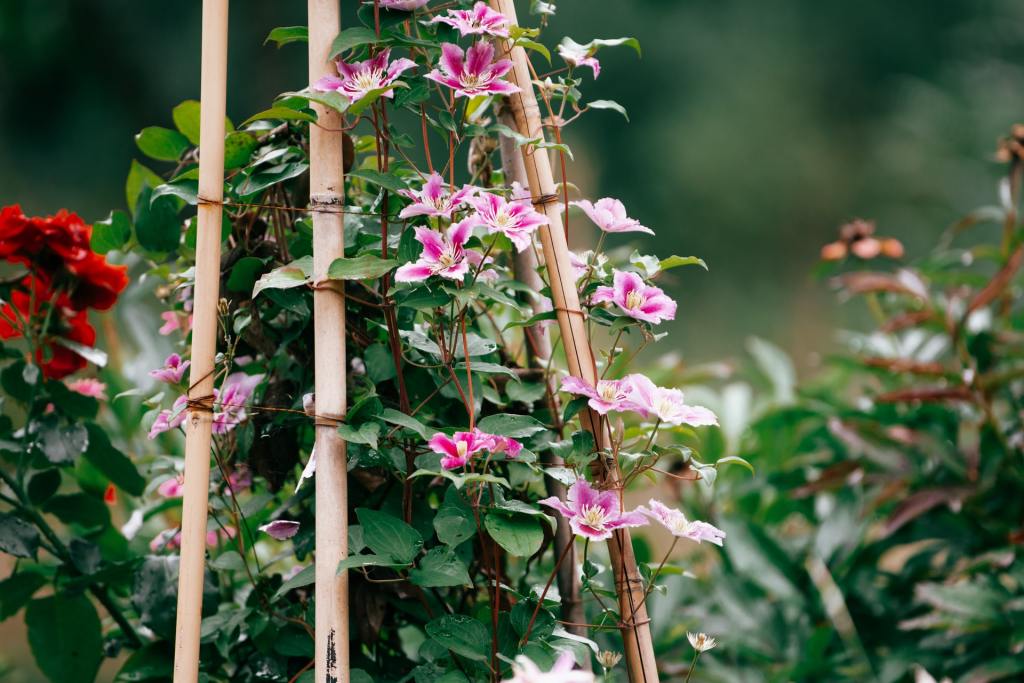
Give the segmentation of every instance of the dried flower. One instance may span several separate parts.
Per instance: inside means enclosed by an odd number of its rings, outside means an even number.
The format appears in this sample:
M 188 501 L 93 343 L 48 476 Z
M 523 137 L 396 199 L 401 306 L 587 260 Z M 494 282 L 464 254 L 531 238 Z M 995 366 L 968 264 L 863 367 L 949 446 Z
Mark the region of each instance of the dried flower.
M 277 540 L 286 540 L 296 535 L 300 528 L 300 523 L 295 521 L 279 519 L 260 526 L 259 529 Z
M 691 632 L 687 632 L 687 638 L 691 645 L 697 652 L 702 653 L 710 650 L 716 647 L 717 643 L 716 639 L 702 632 L 695 633 Z
M 606 672 L 616 666 L 622 660 L 622 654 L 618 652 L 603 650 L 597 656 L 597 660 L 598 662 Z

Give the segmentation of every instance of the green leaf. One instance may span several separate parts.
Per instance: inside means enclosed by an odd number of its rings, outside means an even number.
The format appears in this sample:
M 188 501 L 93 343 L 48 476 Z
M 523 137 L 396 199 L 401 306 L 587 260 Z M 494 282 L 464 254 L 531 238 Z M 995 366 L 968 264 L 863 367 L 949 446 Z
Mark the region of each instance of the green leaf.
M 0 583 L 0 621 L 4 621 L 14 615 L 26 605 L 37 591 L 49 582 L 45 576 L 35 571 L 20 571 Z
M 177 161 L 189 147 L 189 140 L 180 133 L 163 127 L 151 126 L 144 129 L 135 136 L 136 145 L 145 154 L 154 159 L 166 161 Z
M 62 481 L 61 473 L 58 468 L 54 467 L 34 474 L 29 481 L 27 487 L 27 494 L 30 501 L 35 505 L 41 505 L 58 491 Z
M 342 113 L 346 112 L 350 105 L 350 101 L 348 97 L 339 93 L 334 91 L 326 92 L 322 92 L 307 90 L 283 93 L 280 97 L 294 97 L 317 103 Z
M 546 429 L 545 425 L 531 416 L 502 413 L 488 416 L 483 418 L 477 423 L 477 427 L 482 431 L 493 434 L 519 439 L 528 437 Z
M 352 48 L 364 45 L 377 43 L 378 39 L 374 30 L 362 26 L 358 26 L 342 30 L 332 43 L 329 58 L 333 59 L 343 52 Z
M 227 550 L 212 560 L 209 564 L 210 568 L 223 571 L 242 571 L 245 567 L 245 562 L 239 553 L 234 550 Z
M 86 428 L 88 435 L 88 446 L 84 452 L 84 457 L 106 476 L 119 488 L 132 496 L 142 496 L 147 482 L 139 473 L 136 467 L 127 456 L 112 445 L 104 430 L 94 423 L 87 423 Z
M 405 183 L 397 176 L 391 173 L 382 173 L 368 169 L 354 169 L 348 172 L 348 176 L 362 179 L 369 182 L 394 192 L 398 192 L 407 189 Z
M 348 108 L 348 113 L 354 116 L 359 116 L 364 110 L 375 102 L 386 93 L 392 92 L 396 89 L 402 89 L 408 87 L 403 81 L 395 81 L 385 87 L 373 89 L 366 92 L 361 98 L 356 101 L 351 103 Z
M 71 463 L 87 449 L 89 436 L 84 426 L 77 424 L 61 427 L 54 423 L 48 423 L 40 431 L 37 446 L 49 462 L 58 465 Z
M 316 117 L 309 113 L 283 106 L 276 106 L 258 113 L 250 117 L 243 122 L 242 127 L 259 120 L 305 121 L 310 122 L 316 121 Z
M 731 455 L 718 459 L 715 464 L 716 469 L 724 465 L 735 464 L 743 466 L 753 474 L 756 474 L 754 466 L 745 459 L 736 455 Z
M 254 286 L 252 296 L 254 298 L 263 291 L 267 289 L 286 289 L 306 285 L 310 280 L 313 264 L 312 256 L 305 256 L 289 264 L 275 269 L 261 276 Z
M 448 487 L 445 493 L 444 501 L 433 521 L 433 526 L 439 540 L 443 543 L 454 548 L 472 537 L 476 532 L 476 524 L 472 509 L 467 500 L 453 487 Z
M 485 374 L 504 374 L 518 380 L 518 375 L 513 369 L 499 364 L 480 361 L 473 362 L 468 366 L 473 373 L 479 372 Z M 455 365 L 455 370 L 466 370 L 467 366 L 465 362 L 460 362 Z
M 258 146 L 255 136 L 249 133 L 236 131 L 226 135 L 225 142 L 225 155 L 224 166 L 226 170 L 236 169 L 246 165 L 249 161 L 253 152 Z
M 163 183 L 163 179 L 147 167 L 133 160 L 126 180 L 125 191 L 127 205 L 130 213 L 135 214 L 139 196 L 143 189 L 147 187 L 152 190 Z M 145 203 L 149 202 L 150 197 L 146 196 Z
M 488 660 L 491 640 L 488 629 L 479 621 L 463 614 L 450 614 L 439 617 L 428 623 L 425 628 L 427 634 L 445 648 L 459 655 L 472 660 L 484 662 Z
M 93 604 L 83 595 L 58 594 L 30 602 L 26 611 L 26 621 L 29 643 L 38 666 L 52 683 L 93 683 L 103 658 L 102 625 Z
M 190 143 L 198 146 L 200 137 L 200 113 L 201 109 L 200 102 L 196 100 L 186 100 L 174 107 L 172 111 L 172 118 L 178 131 L 185 136 Z
M 593 109 L 606 109 L 615 111 L 619 113 L 629 122 L 629 117 L 625 108 L 620 104 L 612 100 L 595 100 L 588 103 L 586 107 Z
M 338 280 L 354 280 L 375 279 L 381 277 L 401 264 L 395 259 L 385 259 L 369 254 L 364 254 L 351 258 L 338 258 L 331 263 L 328 269 L 328 278 Z
M 94 528 L 108 525 L 110 521 L 110 513 L 104 501 L 100 498 L 83 492 L 63 494 L 52 497 L 43 507 L 46 512 L 53 514 L 66 524 L 75 524 L 88 528 Z
M 660 269 L 662 271 L 681 266 L 698 265 L 708 271 L 707 265 L 702 258 L 693 256 L 683 257 L 675 254 L 660 261 Z
M 387 557 L 399 563 L 408 564 L 418 555 L 423 545 L 423 538 L 413 527 L 401 520 L 387 513 L 365 508 L 357 508 L 356 513 L 364 532 L 364 539 L 367 545 L 375 554 Z
M 294 42 L 308 42 L 308 28 L 304 26 L 275 27 L 268 35 L 263 44 L 274 42 L 278 48 Z
M 485 527 L 492 538 L 511 555 L 525 557 L 531 556 L 539 550 L 544 538 L 544 533 L 536 517 L 519 513 L 508 513 L 493 509 L 485 518 Z
M 413 417 L 387 407 L 381 414 L 376 417 L 386 422 L 404 427 L 416 433 L 426 441 L 431 435 L 431 430 Z
M 369 566 L 381 566 L 397 568 L 407 566 L 409 563 L 396 563 L 391 561 L 391 558 L 373 554 L 363 554 L 359 555 L 351 555 L 339 561 L 336 571 L 337 574 L 341 574 L 351 569 Z
M 285 595 L 290 591 L 296 588 L 304 587 L 315 583 L 315 565 L 310 565 L 305 567 L 298 573 L 290 579 L 284 582 L 274 595 L 274 601 Z
M 175 626 L 178 589 L 178 569 L 180 558 L 176 556 L 146 556 L 136 570 L 133 581 L 132 604 L 142 624 L 164 639 L 172 640 Z M 216 611 L 216 605 L 218 594 L 213 574 L 208 570 L 204 573 L 202 614 L 207 616 Z
M 54 343 L 70 350 L 97 366 L 102 368 L 107 364 L 108 358 L 107 354 L 103 350 L 90 346 L 85 345 L 73 340 L 62 337 L 53 337 Z
M 470 585 L 471 581 L 465 563 L 457 557 L 454 551 L 448 547 L 440 546 L 432 549 L 420 560 L 419 567 L 411 570 L 409 574 L 412 583 L 424 587 L 448 587 Z
M 541 43 L 525 38 L 520 38 L 514 43 L 517 45 L 537 52 L 543 55 L 548 63 L 551 64 L 551 54 L 547 47 Z
M 133 682 L 171 679 L 173 672 L 173 657 L 165 642 L 153 642 L 131 654 L 118 672 L 116 681 L 122 681 Z
M 38 550 L 40 539 L 37 529 L 29 523 L 10 513 L 0 513 L 0 551 L 20 558 L 34 558 Z
M 121 249 L 131 237 L 131 223 L 127 214 L 120 210 L 113 210 L 107 218 L 94 223 L 90 246 L 95 253 L 106 254 L 112 250 Z
M 263 269 L 264 265 L 263 259 L 252 256 L 246 256 L 241 258 L 231 267 L 231 271 L 225 285 L 228 290 L 238 292 L 248 292 L 253 290 L 256 284 L 259 272 Z
M 176 250 L 179 244 L 182 231 L 182 222 L 178 216 L 178 203 L 176 198 L 166 195 L 152 199 L 153 190 L 145 186 L 139 193 L 136 207 L 134 224 L 136 237 L 139 243 L 144 249 L 155 252 L 170 252 Z
M 380 430 L 380 425 L 374 422 L 366 422 L 357 427 L 352 425 L 345 424 L 339 425 L 338 432 L 345 441 L 367 445 L 373 450 L 377 450 Z

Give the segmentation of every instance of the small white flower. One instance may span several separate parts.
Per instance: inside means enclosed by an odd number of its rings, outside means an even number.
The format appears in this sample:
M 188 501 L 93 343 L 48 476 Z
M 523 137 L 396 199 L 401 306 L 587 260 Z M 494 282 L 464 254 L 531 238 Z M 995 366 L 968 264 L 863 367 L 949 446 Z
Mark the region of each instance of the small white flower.
M 703 653 L 716 647 L 717 643 L 716 639 L 702 632 L 695 633 L 691 632 L 687 632 L 687 637 L 692 647 L 699 652 Z
M 607 671 L 615 667 L 622 660 L 622 654 L 618 652 L 603 650 L 597 656 L 598 663 Z

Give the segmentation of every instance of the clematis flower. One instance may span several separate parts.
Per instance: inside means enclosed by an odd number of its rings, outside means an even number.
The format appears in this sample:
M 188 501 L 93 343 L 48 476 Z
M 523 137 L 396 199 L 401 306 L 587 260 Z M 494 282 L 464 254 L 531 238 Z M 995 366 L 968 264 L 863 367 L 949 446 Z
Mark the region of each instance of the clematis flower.
M 443 234 L 426 227 L 415 227 L 415 239 L 423 245 L 420 257 L 416 262 L 403 265 L 394 273 L 397 282 L 412 282 L 421 281 L 433 275 L 456 280 L 463 278 L 469 269 L 469 261 L 464 246 L 471 234 L 472 222 L 467 219 L 453 225 Z
M 499 455 L 504 454 L 507 459 L 514 459 L 519 455 L 523 448 L 522 443 L 515 439 L 505 436 L 490 434 L 476 429 L 474 430 L 476 437 L 485 443 L 484 448 L 489 451 L 494 455 Z
M 614 233 L 631 232 L 644 232 L 650 234 L 654 234 L 653 230 L 641 225 L 639 221 L 628 217 L 624 205 L 617 199 L 606 197 L 599 200 L 595 203 L 585 200 L 571 201 L 570 205 L 580 208 L 602 231 Z
M 439 62 L 439 66 L 426 75 L 427 78 L 453 89 L 456 97 L 470 97 L 489 94 L 510 94 L 519 92 L 519 87 L 501 78 L 512 68 L 512 60 L 502 59 L 492 63 L 494 56 L 494 47 L 489 42 L 481 41 L 476 43 L 465 52 L 457 45 L 450 43 L 442 43 L 442 54 Z
M 685 538 L 700 543 L 707 541 L 722 547 L 725 536 L 725 532 L 708 523 L 697 520 L 690 521 L 680 510 L 671 508 L 652 498 L 649 502 L 650 508 L 640 506 L 637 510 L 663 525 L 674 537 Z
M 296 535 L 300 528 L 300 523 L 295 521 L 279 519 L 260 526 L 259 529 L 277 540 L 286 540 Z
M 450 437 L 442 433 L 437 433 L 428 441 L 428 445 L 432 451 L 442 455 L 441 466 L 447 470 L 455 469 L 465 466 L 473 455 L 487 449 L 491 442 L 480 432 L 475 430 L 468 432 L 457 432 Z
M 477 211 L 472 217 L 477 224 L 485 226 L 490 234 L 501 233 L 510 239 L 520 253 L 531 245 L 533 232 L 541 225 L 549 224 L 549 219 L 535 210 L 529 202 L 513 200 L 509 201 L 493 193 L 483 193 L 467 201 Z
M 574 670 L 575 662 L 573 654 L 569 651 L 563 651 L 559 656 L 554 665 L 548 672 L 543 672 L 534 662 L 524 655 L 516 656 L 512 679 L 507 679 L 502 683 L 594 683 L 596 679 L 592 672 L 581 670 Z
M 630 317 L 653 324 L 658 324 L 665 320 L 673 320 L 677 309 L 677 304 L 658 287 L 647 285 L 637 273 L 615 270 L 613 274 L 613 286 L 601 286 L 596 289 L 591 299 L 591 303 L 611 302 L 617 305 Z
M 185 421 L 186 417 L 187 396 L 181 394 L 172 405 L 172 408 L 163 410 L 159 413 L 148 434 L 149 439 L 155 439 L 159 434 L 178 427 Z
M 462 189 L 450 193 L 443 179 L 438 173 L 434 172 L 429 177 L 420 191 L 408 190 L 401 190 L 400 194 L 408 199 L 412 199 L 414 203 L 402 209 L 398 218 L 405 219 L 419 215 L 450 219 L 454 211 L 458 210 L 465 200 L 478 190 L 474 186 L 464 185 Z
M 157 491 L 160 495 L 166 498 L 179 498 L 183 497 L 184 491 L 184 480 L 182 476 L 178 475 L 170 478 L 164 481 L 158 486 Z
M 703 632 L 694 633 L 692 632 L 687 632 L 687 638 L 693 648 L 700 653 L 713 649 L 717 644 L 717 640 Z
M 178 353 L 173 353 L 165 359 L 164 366 L 153 370 L 149 372 L 150 376 L 160 381 L 170 384 L 177 384 L 181 382 L 185 372 L 190 365 L 190 360 L 183 360 Z
M 416 66 L 414 61 L 404 58 L 400 58 L 388 64 L 390 49 L 385 49 L 368 60 L 357 62 L 347 63 L 340 59 L 334 61 L 340 76 L 326 76 L 313 83 L 313 89 L 322 92 L 337 92 L 345 96 L 353 103 L 363 98 L 372 91 L 388 88 L 381 96 L 389 98 L 393 97 L 393 89 L 389 88 L 403 72 Z
M 99 400 L 106 400 L 106 384 L 94 378 L 81 378 L 67 383 L 68 389 L 79 394 Z
M 234 373 L 225 378 L 222 386 L 215 399 L 213 422 L 213 434 L 224 434 L 230 431 L 237 425 L 245 421 L 248 417 L 245 406 L 256 388 L 263 379 L 263 375 L 248 375 L 244 373 Z
M 600 73 L 601 68 L 599 62 L 594 55 L 594 50 L 588 46 L 577 43 L 569 38 L 564 38 L 562 42 L 556 48 L 558 53 L 568 65 L 575 67 L 590 67 L 593 73 L 593 77 L 597 79 Z
M 502 13 L 492 10 L 485 2 L 476 2 L 471 10 L 448 9 L 448 16 L 436 16 L 427 23 L 444 23 L 458 30 L 463 37 L 470 35 L 487 35 L 505 38 L 509 37 L 508 21 Z
M 427 4 L 430 0 L 380 0 L 379 5 L 382 8 L 386 9 L 411 12 Z
M 624 412 L 635 409 L 631 399 L 632 386 L 627 380 L 599 380 L 595 388 L 582 379 L 574 376 L 568 376 L 562 379 L 561 389 L 568 393 L 589 397 L 588 406 L 603 416 L 610 411 Z
M 612 536 L 614 530 L 623 527 L 634 527 L 646 525 L 648 521 L 646 516 L 638 511 L 624 512 L 621 508 L 619 497 L 615 491 L 599 491 L 590 486 L 588 482 L 581 477 L 569 489 L 564 503 L 556 497 L 550 497 L 539 501 L 539 503 L 556 510 L 568 520 L 571 528 L 575 534 L 595 541 L 606 540 Z
M 180 329 L 183 334 L 187 335 L 192 326 L 192 315 L 188 315 L 184 325 L 182 322 L 182 315 L 174 311 L 165 311 L 161 313 L 161 318 L 164 322 L 162 326 L 158 329 L 158 333 L 163 336 L 167 336 Z
M 658 387 L 646 376 L 639 374 L 632 374 L 624 378 L 633 388 L 630 397 L 635 406 L 635 409 L 646 417 L 654 417 L 665 424 L 672 425 L 687 424 L 693 426 L 707 426 L 719 424 L 716 415 L 709 409 L 699 406 L 685 405 L 683 392 L 677 389 Z

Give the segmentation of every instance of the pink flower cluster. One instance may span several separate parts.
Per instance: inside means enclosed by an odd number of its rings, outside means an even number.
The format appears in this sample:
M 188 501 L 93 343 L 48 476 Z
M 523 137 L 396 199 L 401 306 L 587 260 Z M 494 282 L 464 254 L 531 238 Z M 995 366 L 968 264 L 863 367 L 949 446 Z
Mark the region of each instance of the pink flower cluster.
M 509 29 L 507 20 L 502 13 L 493 10 L 484 2 L 476 2 L 471 10 L 449 9 L 446 16 L 437 15 L 427 23 L 444 23 L 458 30 L 461 36 L 482 35 L 506 38 L 509 37 Z
M 718 424 L 717 418 L 713 412 L 703 407 L 686 405 L 682 390 L 659 387 L 643 374 L 631 374 L 619 380 L 599 380 L 594 387 L 581 378 L 570 376 L 564 378 L 561 387 L 563 391 L 588 398 L 588 407 L 603 415 L 610 411 L 621 412 L 635 412 L 647 419 L 653 418 L 667 425 L 687 424 L 693 426 L 709 426 Z
M 245 408 L 255 389 L 263 379 L 263 375 L 248 375 L 244 373 L 234 373 L 225 379 L 221 388 L 214 390 L 214 401 L 213 433 L 224 434 L 229 432 L 238 424 L 246 420 L 248 416 Z M 161 410 L 151 428 L 147 438 L 154 439 L 160 434 L 180 426 L 186 420 L 188 399 L 184 394 L 175 400 L 170 409 Z M 155 370 L 151 374 L 167 369 L 166 367 Z
M 442 455 L 441 466 L 447 470 L 462 468 L 476 455 L 483 452 L 488 452 L 492 455 L 503 455 L 509 459 L 517 458 L 523 447 L 518 440 L 508 437 L 486 433 L 476 429 L 469 431 L 456 432 L 451 436 L 441 433 L 437 433 L 429 440 L 428 445 L 433 452 Z

